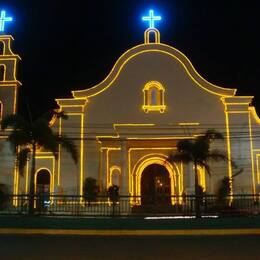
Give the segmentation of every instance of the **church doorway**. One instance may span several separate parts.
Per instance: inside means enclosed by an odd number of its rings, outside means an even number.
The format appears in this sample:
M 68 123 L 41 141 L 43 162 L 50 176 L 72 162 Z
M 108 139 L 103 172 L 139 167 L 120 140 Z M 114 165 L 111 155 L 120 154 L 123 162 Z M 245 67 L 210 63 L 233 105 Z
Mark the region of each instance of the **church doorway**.
M 162 165 L 158 164 L 152 164 L 147 166 L 144 170 L 142 174 L 141 181 L 141 203 L 143 206 L 148 205 L 157 205 L 162 206 L 171 205 L 171 191 L 170 178 L 168 170 Z
M 36 193 L 38 197 L 37 204 L 37 208 L 41 208 L 42 209 L 50 205 L 50 179 L 51 175 L 49 171 L 47 169 L 43 169 L 37 172 L 36 185 Z

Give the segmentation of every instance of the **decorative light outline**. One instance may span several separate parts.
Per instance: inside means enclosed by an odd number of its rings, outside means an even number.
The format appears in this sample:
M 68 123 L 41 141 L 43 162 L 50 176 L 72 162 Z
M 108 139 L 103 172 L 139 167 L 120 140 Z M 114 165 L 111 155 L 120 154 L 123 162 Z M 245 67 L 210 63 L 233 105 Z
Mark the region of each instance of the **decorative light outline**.
M 12 22 L 13 20 L 13 18 L 11 17 L 6 17 L 6 11 L 4 10 L 1 11 L 0 22 L 0 32 L 4 32 L 5 28 L 5 23 L 8 22 Z
M 108 75 L 103 81 L 96 85 L 90 88 L 81 90 L 75 90 L 71 92 L 76 100 L 80 99 L 92 97 L 97 95 L 104 91 L 108 88 L 115 82 L 124 66 L 128 63 L 128 61 L 135 57 L 144 53 L 152 53 L 156 52 L 161 53 L 168 55 L 179 62 L 183 67 L 192 81 L 196 83 L 200 87 L 210 93 L 223 97 L 234 97 L 237 89 L 232 89 L 220 87 L 209 82 L 205 79 L 197 72 L 192 64 L 188 58 L 182 53 L 176 49 L 170 46 L 160 43 L 156 45 L 161 47 L 159 48 L 167 48 L 167 51 L 160 49 L 144 49 L 142 48 L 146 45 L 142 44 L 134 47 L 129 50 L 119 57 L 115 64 Z M 234 92 L 229 94 L 222 93 L 219 91 L 225 91 L 223 92 L 229 91 Z M 180 57 L 175 56 L 180 54 Z M 141 51 L 136 49 L 143 49 Z M 131 52 L 135 52 L 132 55 Z M 110 82 L 105 83 L 109 80 Z
M 142 20 L 145 21 L 149 22 L 149 28 L 151 29 L 155 28 L 155 23 L 156 21 L 160 21 L 162 20 L 161 16 L 154 16 L 154 10 L 150 9 L 152 10 L 149 10 L 149 16 L 144 16 L 143 15 Z

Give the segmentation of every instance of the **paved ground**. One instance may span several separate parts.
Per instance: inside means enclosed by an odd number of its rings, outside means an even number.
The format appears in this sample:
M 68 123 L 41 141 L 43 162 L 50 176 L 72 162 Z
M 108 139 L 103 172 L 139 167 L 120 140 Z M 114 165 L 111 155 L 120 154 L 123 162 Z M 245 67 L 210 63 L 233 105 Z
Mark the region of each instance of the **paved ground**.
M 131 260 L 142 260 L 151 259 L 162 260 L 167 259 L 190 260 L 260 260 L 260 217 L 248 218 L 191 219 L 173 220 L 166 219 L 150 220 L 139 218 L 68 218 L 13 216 L 0 216 L 0 260 L 61 260 L 73 260 L 82 259 L 93 260 L 98 259 L 105 260 L 116 259 Z
M 133 230 L 159 230 L 200 229 L 249 229 L 247 228 L 256 229 L 260 229 L 260 217 L 242 218 L 244 217 L 230 218 L 204 219 L 155 219 L 133 218 L 89 218 L 55 217 L 45 217 L 13 216 L 0 216 L 0 228 L 17 228 L 34 229 L 32 228 L 41 229 L 89 229 L 102 230 L 106 229 L 111 230 L 120 230 L 124 229 Z
M 3 260 L 39 260 L 71 260 L 85 259 L 94 260 L 111 260 L 109 259 L 140 260 L 152 259 L 161 260 L 167 259 L 190 260 L 248 260 L 260 260 L 260 236 L 254 236 L 176 236 L 150 236 L 126 237 L 81 236 L 22 236 L 0 235 L 0 259 Z

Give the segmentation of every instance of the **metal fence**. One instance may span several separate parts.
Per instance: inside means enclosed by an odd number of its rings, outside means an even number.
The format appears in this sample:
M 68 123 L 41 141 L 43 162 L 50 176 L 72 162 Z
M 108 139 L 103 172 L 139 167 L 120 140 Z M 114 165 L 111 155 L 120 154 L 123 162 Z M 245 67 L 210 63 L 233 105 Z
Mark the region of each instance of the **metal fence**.
M 28 214 L 29 202 L 31 199 L 33 201 L 35 214 L 41 215 L 60 216 L 167 216 L 195 216 L 195 209 L 196 199 L 200 206 L 200 211 L 202 215 L 215 216 L 251 216 L 260 214 L 260 197 L 256 195 L 235 195 L 220 199 L 217 196 L 209 195 L 197 198 L 193 195 L 167 197 L 167 196 L 148 197 L 120 196 L 112 200 L 107 196 L 99 196 L 89 199 L 82 196 L 64 195 L 36 195 L 32 197 L 28 195 L 10 195 L 0 199 L 0 214 Z

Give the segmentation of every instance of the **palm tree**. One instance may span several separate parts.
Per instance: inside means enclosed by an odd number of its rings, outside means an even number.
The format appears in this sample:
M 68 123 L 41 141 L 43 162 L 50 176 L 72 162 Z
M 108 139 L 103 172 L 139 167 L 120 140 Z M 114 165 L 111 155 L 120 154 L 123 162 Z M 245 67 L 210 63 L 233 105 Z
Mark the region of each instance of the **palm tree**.
M 204 167 L 207 173 L 211 176 L 211 170 L 209 164 L 210 161 L 216 161 L 214 162 L 223 161 L 228 161 L 228 157 L 223 152 L 216 149 L 210 151 L 210 145 L 214 140 L 219 139 L 224 139 L 222 134 L 213 129 L 209 129 L 204 134 L 200 135 L 193 139 L 187 139 L 179 141 L 177 145 L 177 152 L 170 154 L 168 158 L 169 162 L 182 162 L 186 164 L 190 163 L 194 163 L 195 179 L 195 212 L 197 218 L 201 217 L 200 206 L 200 196 L 201 196 L 198 179 L 198 166 Z M 233 166 L 235 164 L 232 162 Z
M 19 171 L 20 174 L 23 175 L 23 171 L 28 159 L 31 159 L 30 187 L 29 190 L 29 214 L 34 214 L 34 204 L 35 186 L 34 179 L 36 167 L 36 153 L 37 149 L 43 148 L 44 150 L 52 152 L 56 160 L 58 155 L 59 143 L 67 150 L 71 156 L 76 165 L 78 161 L 78 154 L 76 146 L 73 141 L 67 138 L 63 135 L 58 135 L 53 132 L 49 123 L 51 118 L 54 116 L 60 118 L 66 119 L 69 117 L 62 112 L 54 111 L 50 111 L 38 118 L 34 121 L 28 122 L 25 118 L 20 115 L 9 115 L 4 118 L 1 123 L 1 128 L 4 130 L 9 127 L 13 129 L 12 130 L 9 135 L 7 139 L 11 145 L 14 154 L 16 155 Z

